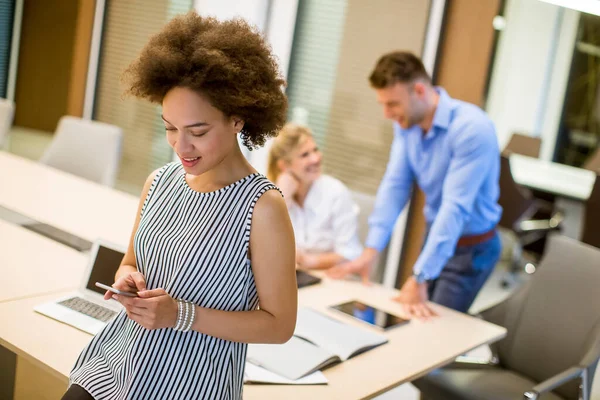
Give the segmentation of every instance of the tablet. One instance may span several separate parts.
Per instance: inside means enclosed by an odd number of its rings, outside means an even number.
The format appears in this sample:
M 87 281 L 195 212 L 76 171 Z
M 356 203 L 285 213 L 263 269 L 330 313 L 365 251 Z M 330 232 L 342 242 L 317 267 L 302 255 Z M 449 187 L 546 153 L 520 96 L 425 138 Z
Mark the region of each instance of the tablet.
M 403 325 L 410 321 L 386 312 L 356 300 L 352 300 L 341 304 L 331 306 L 333 309 L 353 317 L 360 321 L 382 329 L 386 330 Z

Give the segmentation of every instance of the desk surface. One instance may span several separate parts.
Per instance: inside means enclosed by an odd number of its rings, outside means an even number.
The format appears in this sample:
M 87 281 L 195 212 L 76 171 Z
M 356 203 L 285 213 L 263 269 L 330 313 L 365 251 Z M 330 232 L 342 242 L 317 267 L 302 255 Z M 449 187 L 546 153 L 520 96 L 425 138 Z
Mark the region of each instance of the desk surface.
M 561 164 L 538 159 L 517 154 L 511 154 L 510 159 L 511 171 L 515 182 L 523 186 L 553 194 L 582 201 L 587 200 L 591 193 L 597 175 L 592 171 Z
M 0 206 L 24 215 L 40 222 L 48 224 L 92 242 L 98 237 L 122 246 L 127 246 L 135 218 L 139 199 L 134 196 L 113 189 L 5 152 L 0 151 L 0 169 L 7 172 L 0 174 Z
M 373 397 L 402 383 L 407 382 L 449 362 L 457 356 L 481 345 L 501 339 L 505 334 L 505 329 L 471 317 L 435 305 L 441 316 L 428 322 L 412 321 L 404 326 L 384 333 L 389 339 L 389 343 L 323 371 L 329 380 L 329 385 L 316 386 L 245 385 L 244 399 L 284 398 L 289 399 L 359 399 Z M 0 303 L 0 321 L 11 321 L 0 325 L 0 344 L 38 364 L 60 379 L 66 382 L 68 374 L 81 350 L 91 339 L 90 335 L 36 313 L 32 310 L 35 305 L 56 298 L 63 294 L 55 294 Z M 313 307 L 347 323 L 362 325 L 351 318 L 326 310 L 327 306 L 355 298 L 391 312 L 401 313 L 401 307 L 389 299 L 397 292 L 377 286 L 366 287 L 356 282 L 325 281 L 321 284 L 299 290 L 300 305 Z
M 35 296 L 77 288 L 88 260 L 86 255 L 21 227 L 0 220 L 0 237 L 4 240 L 0 241 L 0 274 L 3 284 L 0 293 L 0 302 L 21 298 Z
M 0 234 L 3 239 L 0 249 L 0 271 L 15 288 L 0 295 L 0 331 L 0 344 L 39 365 L 64 381 L 79 354 L 92 336 L 34 312 L 35 305 L 57 298 L 78 285 L 87 260 L 85 255 L 19 227 L 0 221 Z M 485 322 L 435 305 L 441 317 L 425 322 L 415 321 L 385 333 L 390 342 L 324 371 L 330 383 L 325 386 L 290 386 L 246 385 L 244 397 L 248 399 L 280 398 L 293 399 L 317 398 L 330 399 L 369 398 L 422 375 L 481 345 L 501 339 L 506 334 L 504 329 Z M 127 244 L 137 208 L 138 198 L 0 151 L 0 169 L 19 172 L 0 174 L 0 200 L 0 205 L 93 242 L 98 236 L 123 246 Z M 299 290 L 300 305 L 313 307 L 350 324 L 362 325 L 348 317 L 327 310 L 327 306 L 353 299 L 357 299 L 393 313 L 402 314 L 401 307 L 389 299 L 398 292 L 377 286 L 366 287 L 356 282 L 326 280 L 321 284 Z

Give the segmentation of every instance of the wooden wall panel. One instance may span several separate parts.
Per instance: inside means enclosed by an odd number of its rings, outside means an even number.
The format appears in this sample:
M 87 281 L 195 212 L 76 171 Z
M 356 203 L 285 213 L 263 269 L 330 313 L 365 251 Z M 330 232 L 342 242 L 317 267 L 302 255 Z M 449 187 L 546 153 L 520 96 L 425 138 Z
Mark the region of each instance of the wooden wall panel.
M 436 83 L 444 87 L 452 97 L 482 106 L 484 95 L 493 48 L 495 32 L 492 25 L 494 17 L 498 14 L 501 0 L 448 0 L 446 22 L 440 49 Z
M 73 54 L 77 21 L 79 0 L 25 0 L 24 3 L 15 96 L 16 106 L 14 124 L 44 131 L 53 132 L 60 117 L 66 114 L 67 102 L 71 79 Z
M 68 93 L 66 114 L 79 117 L 83 117 L 83 111 L 87 76 L 91 44 L 93 26 L 96 4 L 95 0 L 79 0 L 73 56 L 71 66 L 71 76 Z

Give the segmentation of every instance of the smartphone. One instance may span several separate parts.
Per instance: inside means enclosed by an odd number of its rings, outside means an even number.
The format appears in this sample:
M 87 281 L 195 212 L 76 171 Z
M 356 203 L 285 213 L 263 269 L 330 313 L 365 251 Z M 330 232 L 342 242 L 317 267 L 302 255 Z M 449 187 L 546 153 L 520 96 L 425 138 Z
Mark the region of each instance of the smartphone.
M 130 297 L 137 297 L 137 293 L 133 292 L 128 292 L 119 290 L 113 287 L 97 282 L 94 285 L 105 290 L 110 291 L 116 294 L 122 295 Z
M 410 321 L 386 312 L 356 300 L 353 300 L 348 302 L 336 305 L 330 306 L 333 309 L 357 319 L 362 322 L 366 323 L 384 330 L 386 330 L 403 325 Z

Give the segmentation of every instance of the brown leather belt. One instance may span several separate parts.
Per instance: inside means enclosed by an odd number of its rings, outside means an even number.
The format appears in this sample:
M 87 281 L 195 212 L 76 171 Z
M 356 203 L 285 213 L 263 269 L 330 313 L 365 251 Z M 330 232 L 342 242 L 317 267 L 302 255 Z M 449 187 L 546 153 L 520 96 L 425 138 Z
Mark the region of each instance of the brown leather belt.
M 496 227 L 484 233 L 476 235 L 468 236 L 464 236 L 460 238 L 457 243 L 457 247 L 461 247 L 472 246 L 482 243 L 492 238 L 496 233 Z

